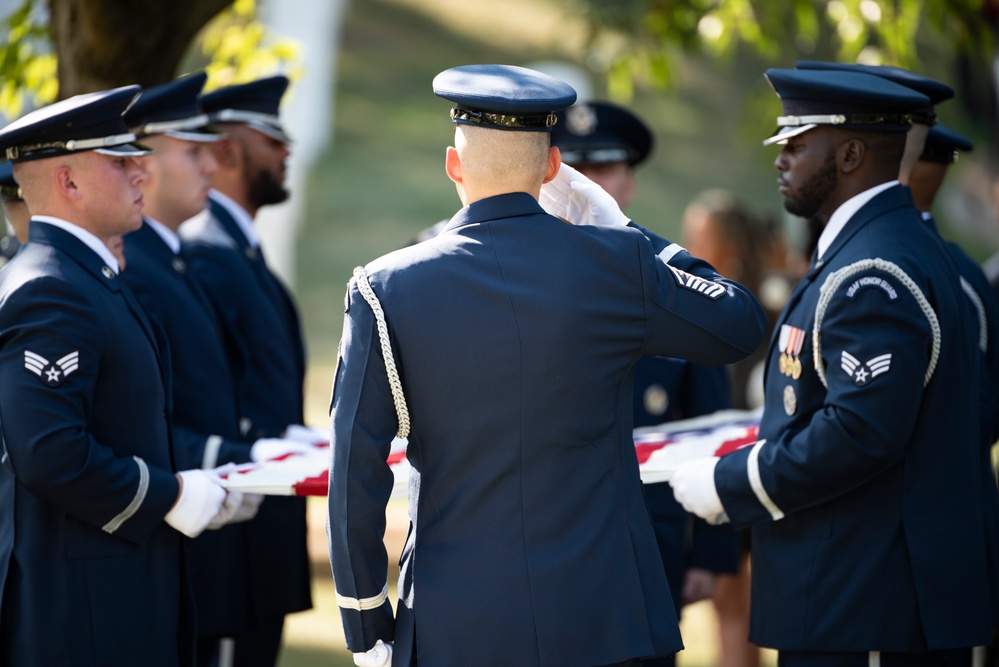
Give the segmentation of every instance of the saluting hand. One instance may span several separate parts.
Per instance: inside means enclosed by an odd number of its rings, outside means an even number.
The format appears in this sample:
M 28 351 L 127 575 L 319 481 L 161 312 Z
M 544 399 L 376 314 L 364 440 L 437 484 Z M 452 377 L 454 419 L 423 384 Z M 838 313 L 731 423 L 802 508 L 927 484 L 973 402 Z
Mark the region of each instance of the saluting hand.
M 621 210 L 614 198 L 594 182 L 575 169 L 563 163 L 554 179 L 542 186 L 539 201 L 542 207 L 550 214 L 574 225 L 625 226 L 631 221 Z

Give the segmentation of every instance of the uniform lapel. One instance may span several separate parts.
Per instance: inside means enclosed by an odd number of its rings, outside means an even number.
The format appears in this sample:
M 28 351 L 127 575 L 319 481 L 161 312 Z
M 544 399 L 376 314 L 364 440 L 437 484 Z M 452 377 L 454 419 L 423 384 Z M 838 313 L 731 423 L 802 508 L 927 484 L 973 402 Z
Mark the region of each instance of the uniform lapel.
M 30 241 L 48 244 L 61 251 L 82 267 L 111 292 L 119 294 L 142 329 L 153 348 L 160 363 L 164 379 L 168 377 L 163 371 L 163 353 L 160 342 L 162 340 L 147 317 L 144 310 L 127 287 L 113 270 L 103 262 L 99 255 L 70 233 L 54 226 L 43 223 L 32 223 L 30 230 Z

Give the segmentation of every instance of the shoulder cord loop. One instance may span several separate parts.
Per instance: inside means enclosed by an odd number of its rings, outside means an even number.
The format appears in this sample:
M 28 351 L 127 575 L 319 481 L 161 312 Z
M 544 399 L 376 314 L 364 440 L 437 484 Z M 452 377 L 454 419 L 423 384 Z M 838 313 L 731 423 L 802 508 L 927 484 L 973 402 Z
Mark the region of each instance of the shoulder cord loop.
M 359 291 L 371 308 L 374 314 L 382 353 L 398 421 L 397 438 L 406 439 L 411 429 L 409 412 L 390 342 L 387 325 L 382 307 L 369 282 L 363 267 L 356 267 L 353 272 Z
M 928 321 L 932 336 L 932 347 L 930 359 L 924 380 L 924 387 L 928 384 L 934 372 L 939 358 L 941 343 L 941 332 L 937 315 L 919 287 L 898 265 L 880 258 L 873 258 L 859 261 L 839 269 L 830 275 L 822 286 L 816 310 L 813 332 L 814 365 L 820 380 L 824 386 L 828 387 L 825 370 L 822 361 L 820 338 L 820 331 L 825 312 L 833 295 L 843 282 L 855 274 L 871 269 L 876 269 L 889 274 L 898 279 L 913 295 Z

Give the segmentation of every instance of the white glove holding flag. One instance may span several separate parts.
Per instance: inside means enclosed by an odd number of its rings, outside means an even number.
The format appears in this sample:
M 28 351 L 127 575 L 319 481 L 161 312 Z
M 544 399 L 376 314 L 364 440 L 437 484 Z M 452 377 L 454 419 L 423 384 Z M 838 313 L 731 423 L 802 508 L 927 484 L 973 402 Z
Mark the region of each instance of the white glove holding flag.
M 700 517 L 712 525 L 719 525 L 730 521 L 718 495 L 714 479 L 714 471 L 719 459 L 715 457 L 707 457 L 689 461 L 678 466 L 669 479 L 675 498 L 687 511 Z
M 359 667 L 391 667 L 393 648 L 391 644 L 387 644 L 379 639 L 373 648 L 363 653 L 354 653 L 353 656 L 354 663 Z
M 227 490 L 230 495 L 236 494 L 239 498 L 238 505 L 227 521 L 219 526 L 243 522 L 255 518 L 264 499 L 263 494 L 238 492 L 233 490 Z M 230 475 L 235 473 L 240 467 L 233 463 L 227 463 L 212 470 L 213 473 L 220 477 L 224 475 Z M 213 525 L 209 523 L 209 529 L 214 529 Z
M 594 182 L 573 168 L 563 163 L 554 179 L 542 185 L 539 202 L 546 212 L 574 225 L 625 226 L 631 221 L 621 210 L 614 198 Z
M 252 461 L 257 462 L 273 459 L 288 454 L 309 454 L 317 451 L 317 447 L 311 442 L 281 438 L 263 438 L 258 440 L 251 446 L 250 455 Z
M 330 436 L 330 432 L 301 425 L 289 425 L 286 429 L 283 438 L 309 444 L 316 444 L 320 443 L 325 444 L 329 442 Z
M 169 525 L 190 538 L 196 537 L 213 523 L 217 516 L 224 511 L 223 506 L 228 497 L 226 491 L 221 485 L 219 478 L 211 472 L 197 469 L 178 472 L 176 476 L 180 483 L 180 492 L 177 500 L 164 519 Z

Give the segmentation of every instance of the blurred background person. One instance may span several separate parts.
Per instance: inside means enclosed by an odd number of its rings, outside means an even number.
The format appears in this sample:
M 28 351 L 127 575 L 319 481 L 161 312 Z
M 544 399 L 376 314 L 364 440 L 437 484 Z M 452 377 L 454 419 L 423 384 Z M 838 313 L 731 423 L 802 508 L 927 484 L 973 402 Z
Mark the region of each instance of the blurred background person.
M 653 148 L 653 136 L 645 123 L 629 110 L 608 102 L 592 101 L 578 104 L 556 113 L 557 121 L 552 131 L 552 145 L 559 148 L 563 162 L 575 168 L 602 187 L 625 209 L 634 199 L 637 190 L 636 167 L 648 158 Z M 737 572 L 738 546 L 733 530 L 727 526 L 712 526 L 688 513 L 676 502 L 668 483 L 644 484 L 645 496 L 678 617 L 682 606 L 714 596 L 717 574 Z M 731 407 L 728 379 L 724 366 L 710 367 L 668 357 L 644 357 L 634 366 L 633 413 L 635 428 L 704 415 Z M 644 665 L 657 667 L 675 664 L 675 656 L 645 660 Z M 720 274 L 729 277 L 721 267 L 715 266 Z M 700 256 L 690 248 L 691 255 Z

